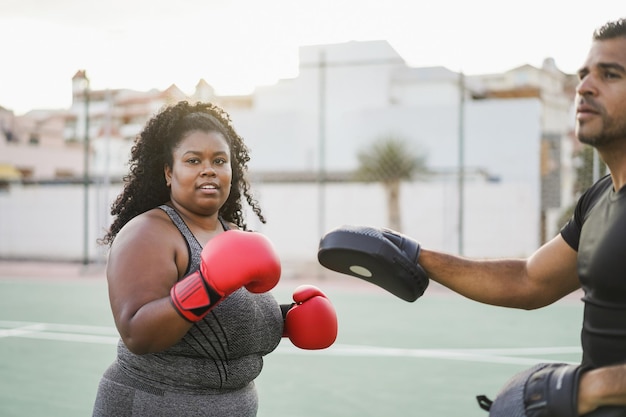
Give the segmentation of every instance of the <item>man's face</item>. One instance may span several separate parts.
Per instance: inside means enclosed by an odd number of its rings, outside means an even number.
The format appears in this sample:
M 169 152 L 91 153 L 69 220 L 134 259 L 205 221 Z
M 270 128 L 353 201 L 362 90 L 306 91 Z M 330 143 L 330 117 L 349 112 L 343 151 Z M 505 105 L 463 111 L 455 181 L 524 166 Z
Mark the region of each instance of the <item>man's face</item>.
M 613 144 L 617 141 L 622 140 L 626 143 L 626 38 L 621 37 L 613 39 L 593 42 L 583 67 L 578 71 L 579 81 L 576 98 L 576 135 L 581 142 L 589 144 L 598 148 Z

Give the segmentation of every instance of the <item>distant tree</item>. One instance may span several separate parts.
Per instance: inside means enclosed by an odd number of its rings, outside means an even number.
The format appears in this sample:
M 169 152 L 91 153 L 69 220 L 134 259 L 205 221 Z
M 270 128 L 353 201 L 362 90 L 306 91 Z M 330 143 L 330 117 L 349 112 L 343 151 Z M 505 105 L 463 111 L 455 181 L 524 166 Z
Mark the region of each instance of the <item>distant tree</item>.
M 597 171 L 598 178 L 608 174 L 608 169 L 605 163 L 595 156 L 595 151 L 593 147 L 586 145 L 574 154 L 574 159 L 576 162 L 576 177 L 573 191 L 576 199 L 586 190 L 591 186 L 596 178 L 594 171 Z M 564 209 L 557 220 L 557 229 L 562 228 L 573 215 L 576 202 L 574 204 Z M 595 166 L 596 161 L 600 165 Z
M 595 155 L 596 152 L 594 148 L 588 145 L 585 145 L 579 150 L 575 156 L 577 162 L 575 187 L 574 191 L 576 195 L 579 195 L 592 185 L 595 179 L 594 172 L 597 168 L 598 177 L 602 177 L 609 172 L 605 163 Z M 599 164 L 596 168 L 594 160 Z
M 370 182 L 381 182 L 385 188 L 387 198 L 388 220 L 388 227 L 397 231 L 401 231 L 400 190 L 401 182 L 405 180 L 411 180 L 416 174 L 426 172 L 426 157 L 412 149 L 406 140 L 396 135 L 385 135 L 377 139 L 374 143 L 359 151 L 357 155 L 359 164 L 356 174 L 358 180 Z

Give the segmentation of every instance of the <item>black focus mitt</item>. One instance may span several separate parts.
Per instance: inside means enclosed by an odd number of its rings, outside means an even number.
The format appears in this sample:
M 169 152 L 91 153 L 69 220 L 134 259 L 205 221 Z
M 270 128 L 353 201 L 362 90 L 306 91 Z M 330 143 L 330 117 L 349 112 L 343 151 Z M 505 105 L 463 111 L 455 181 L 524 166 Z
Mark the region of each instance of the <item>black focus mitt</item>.
M 580 367 L 558 363 L 543 363 L 521 372 L 512 377 L 505 385 L 491 404 L 484 396 L 478 398 L 482 408 L 488 409 L 490 417 L 577 417 L 577 396 Z
M 405 301 L 412 302 L 423 295 L 429 283 L 429 279 L 425 272 L 417 262 L 420 252 L 420 245 L 413 239 L 389 229 L 360 226 L 341 226 L 325 234 L 320 240 L 318 254 L 319 264 L 331 270 L 356 277 L 370 282 L 384 289 Z
M 581 366 L 558 363 L 542 363 L 515 375 L 504 386 L 493 402 L 484 396 L 477 396 L 480 407 L 490 412 L 488 417 L 578 417 L 578 389 L 581 372 Z M 626 407 L 602 407 L 584 416 L 586 417 L 626 417 Z

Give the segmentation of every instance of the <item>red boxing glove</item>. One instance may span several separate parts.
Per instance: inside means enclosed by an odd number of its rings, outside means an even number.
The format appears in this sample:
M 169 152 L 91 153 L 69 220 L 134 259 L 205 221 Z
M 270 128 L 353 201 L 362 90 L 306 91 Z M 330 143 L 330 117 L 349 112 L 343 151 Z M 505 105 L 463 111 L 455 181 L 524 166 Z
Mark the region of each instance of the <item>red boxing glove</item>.
M 207 243 L 201 253 L 201 261 L 199 270 L 191 274 L 174 285 L 170 292 L 170 298 L 175 309 L 186 319 L 191 322 L 198 322 L 214 307 L 226 297 L 240 288 L 244 287 L 253 293 L 261 293 L 269 291 L 278 283 L 281 272 L 281 267 L 279 259 L 270 241 L 264 236 L 258 233 L 235 230 L 230 230 L 216 236 Z
M 338 330 L 337 318 L 335 310 L 333 306 L 323 292 L 316 287 L 311 285 L 303 285 L 296 288 L 293 294 L 294 305 L 287 311 L 284 326 L 283 337 L 288 337 L 295 346 L 304 349 L 323 349 L 332 345 L 336 339 Z

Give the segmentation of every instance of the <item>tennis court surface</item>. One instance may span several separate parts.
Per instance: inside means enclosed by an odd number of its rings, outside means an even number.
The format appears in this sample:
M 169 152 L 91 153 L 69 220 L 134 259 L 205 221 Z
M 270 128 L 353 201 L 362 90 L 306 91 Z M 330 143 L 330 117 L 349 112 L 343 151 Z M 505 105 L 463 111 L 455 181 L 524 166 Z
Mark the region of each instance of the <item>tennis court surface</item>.
M 415 303 L 407 303 L 376 287 L 352 277 L 335 274 L 322 278 L 284 280 L 272 291 L 280 303 L 290 302 L 292 289 L 303 283 L 315 284 L 328 295 L 338 311 L 339 333 L 336 344 L 324 351 L 302 351 L 284 339 L 277 350 L 266 357 L 264 370 L 256 382 L 260 400 L 259 417 L 302 417 L 399 416 L 486 417 L 487 413 L 477 406 L 475 395 L 486 394 L 492 398 L 511 375 L 538 363 L 549 361 L 578 362 L 581 356 L 579 337 L 583 303 L 577 293 L 544 309 L 532 311 L 506 309 L 478 304 L 434 285 Z M 99 379 L 102 373 L 115 358 L 115 346 L 118 336 L 113 324 L 102 266 L 92 266 L 85 270 L 80 265 L 0 262 L 0 417 L 20 416 L 77 417 L 90 415 Z

